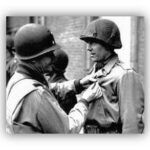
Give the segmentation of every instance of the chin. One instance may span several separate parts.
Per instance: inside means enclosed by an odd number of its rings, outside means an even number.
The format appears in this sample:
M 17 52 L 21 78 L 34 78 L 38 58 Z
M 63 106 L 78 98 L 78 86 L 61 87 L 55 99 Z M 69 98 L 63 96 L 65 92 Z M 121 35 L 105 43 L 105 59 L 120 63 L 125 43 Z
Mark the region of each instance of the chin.
M 98 60 L 93 58 L 90 59 L 94 62 L 98 62 Z

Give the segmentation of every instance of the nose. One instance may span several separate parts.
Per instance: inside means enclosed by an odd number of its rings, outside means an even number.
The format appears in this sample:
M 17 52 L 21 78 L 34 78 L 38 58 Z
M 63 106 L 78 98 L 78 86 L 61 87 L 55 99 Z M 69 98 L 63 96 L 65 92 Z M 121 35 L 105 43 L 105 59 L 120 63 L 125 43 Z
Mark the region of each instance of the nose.
M 92 50 L 91 44 L 89 42 L 87 45 L 87 50 L 91 52 Z

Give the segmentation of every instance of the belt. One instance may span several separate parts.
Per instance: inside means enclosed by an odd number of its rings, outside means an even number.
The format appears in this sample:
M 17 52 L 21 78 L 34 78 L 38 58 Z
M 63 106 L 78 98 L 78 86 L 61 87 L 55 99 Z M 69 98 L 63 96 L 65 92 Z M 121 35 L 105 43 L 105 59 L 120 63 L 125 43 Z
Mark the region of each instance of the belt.
M 91 134 L 95 134 L 102 133 L 103 135 L 103 133 L 107 134 L 108 132 L 108 134 L 115 133 L 116 134 L 117 133 L 121 133 L 120 128 L 117 124 L 113 124 L 109 127 L 102 127 L 98 125 L 88 124 L 87 123 L 84 127 L 84 133 Z

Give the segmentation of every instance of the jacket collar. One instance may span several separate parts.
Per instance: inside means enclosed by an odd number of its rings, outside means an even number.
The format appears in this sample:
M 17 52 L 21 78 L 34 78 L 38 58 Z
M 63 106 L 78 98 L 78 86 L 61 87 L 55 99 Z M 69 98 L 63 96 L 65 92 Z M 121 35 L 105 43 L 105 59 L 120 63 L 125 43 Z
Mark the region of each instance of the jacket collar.
M 24 74 L 25 77 L 28 78 L 36 80 L 44 84 L 44 85 L 48 85 L 47 82 L 44 77 L 37 69 L 30 65 L 24 63 L 20 63 L 18 66 L 17 71 L 18 72 L 22 74 Z
M 116 53 L 114 56 L 113 54 L 113 58 L 112 56 L 105 65 L 105 66 L 100 69 L 96 72 L 96 64 L 94 64 L 94 66 L 93 73 L 94 73 L 98 74 L 96 75 L 97 77 L 104 76 L 105 76 L 110 73 L 113 67 L 119 60 L 118 56 Z

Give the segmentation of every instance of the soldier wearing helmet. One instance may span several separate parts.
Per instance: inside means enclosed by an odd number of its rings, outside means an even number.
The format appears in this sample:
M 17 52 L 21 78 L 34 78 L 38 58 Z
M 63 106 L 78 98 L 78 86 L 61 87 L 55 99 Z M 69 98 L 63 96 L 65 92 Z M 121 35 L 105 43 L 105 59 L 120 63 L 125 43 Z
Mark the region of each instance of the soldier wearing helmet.
M 47 75 L 46 73 L 46 77 L 48 81 L 50 87 L 53 84 L 58 83 L 62 83 L 66 81 L 68 81 L 68 79 L 66 78 L 64 74 L 66 70 L 68 63 L 69 59 L 67 53 L 64 51 L 60 49 L 54 51 L 54 60 L 52 66 L 51 64 L 51 69 Z M 59 103 L 59 104 L 64 111 L 68 114 L 73 107 L 77 102 L 77 99 L 74 91 L 68 91 L 66 94 L 62 93 L 62 95 L 56 94 L 58 93 L 53 90 L 52 91 L 54 94 Z
M 85 91 L 82 98 L 74 107 L 68 115 L 61 109 L 56 99 L 52 93 L 49 89 L 48 84 L 44 77 L 44 74 L 48 73 L 50 69 L 55 56 L 54 55 L 54 51 L 60 48 L 56 43 L 52 34 L 49 29 L 44 26 L 36 24 L 26 24 L 20 28 L 17 32 L 15 36 L 14 43 L 15 43 L 16 55 L 19 61 L 17 69 L 15 73 L 10 80 L 7 86 L 7 110 L 6 114 L 7 120 L 7 131 L 10 133 L 78 133 L 84 122 L 88 111 L 88 106 L 89 102 L 98 97 L 101 96 L 101 92 L 99 86 L 94 83 Z M 60 86 L 58 87 L 59 91 L 64 93 L 70 90 L 74 90 L 75 92 L 79 92 L 84 86 L 84 84 L 88 84 L 91 78 L 86 79 L 82 78 L 84 79 L 78 80 L 69 81 L 65 84 L 61 85 L 62 87 L 60 91 Z M 92 92 L 90 90 L 94 88 L 95 90 Z
M 144 106 L 144 94 L 142 85 L 138 75 L 130 66 L 128 66 L 119 60 L 118 55 L 114 51 L 114 49 L 120 49 L 122 46 L 119 29 L 117 25 L 112 21 L 105 19 L 98 19 L 91 22 L 87 27 L 81 37 L 79 38 L 87 43 L 87 50 L 90 52 L 91 58 L 94 64 L 89 75 L 96 74 L 98 83 L 102 90 L 102 97 L 90 104 L 90 108 L 84 128 L 85 133 L 142 133 L 144 128 L 143 118 Z
M 6 38 L 6 86 L 8 82 L 11 77 L 14 73 L 17 67 L 17 59 L 15 57 L 14 41 L 13 37 L 11 35 L 7 35 Z
M 55 51 L 54 52 L 54 60 L 51 66 L 52 67 L 52 71 L 49 72 L 49 74 L 53 74 L 54 72 L 58 74 L 59 75 L 63 75 L 64 76 L 64 74 L 66 71 L 66 69 L 68 65 L 69 60 L 68 55 L 66 52 L 60 49 L 59 49 Z M 53 81 L 51 82 L 55 82 L 55 79 L 51 78 L 49 79 Z M 63 79 L 64 78 L 66 77 L 63 77 Z

